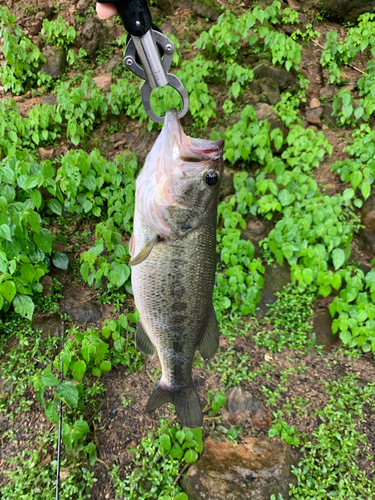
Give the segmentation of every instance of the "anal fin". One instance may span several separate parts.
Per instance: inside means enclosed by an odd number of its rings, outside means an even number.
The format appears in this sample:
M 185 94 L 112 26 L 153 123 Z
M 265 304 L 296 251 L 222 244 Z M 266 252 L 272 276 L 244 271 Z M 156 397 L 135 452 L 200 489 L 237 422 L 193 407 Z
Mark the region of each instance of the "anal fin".
M 155 355 L 156 350 L 149 338 L 140 321 L 139 321 L 137 326 L 136 328 L 135 337 L 136 347 L 147 356 L 151 358 Z
M 215 311 L 213 306 L 212 306 L 210 315 L 206 330 L 198 346 L 201 355 L 204 360 L 210 359 L 216 352 L 219 346 L 219 338 L 220 334 L 218 328 L 218 323 L 216 317 Z

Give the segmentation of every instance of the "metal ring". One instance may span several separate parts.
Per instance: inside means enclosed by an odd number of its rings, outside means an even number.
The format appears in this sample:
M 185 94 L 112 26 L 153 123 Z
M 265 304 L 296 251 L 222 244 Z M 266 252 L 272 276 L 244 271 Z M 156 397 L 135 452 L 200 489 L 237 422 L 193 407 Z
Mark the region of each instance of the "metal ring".
M 169 73 L 167 74 L 168 80 L 168 85 L 175 89 L 180 94 L 182 101 L 182 106 L 181 110 L 177 114 L 177 118 L 180 119 L 185 116 L 189 108 L 189 100 L 188 95 L 186 90 L 179 79 L 174 75 Z M 157 123 L 164 123 L 165 116 L 161 117 L 156 115 L 151 108 L 150 100 L 152 89 L 147 79 L 142 86 L 141 91 L 142 100 L 146 113 L 150 119 Z

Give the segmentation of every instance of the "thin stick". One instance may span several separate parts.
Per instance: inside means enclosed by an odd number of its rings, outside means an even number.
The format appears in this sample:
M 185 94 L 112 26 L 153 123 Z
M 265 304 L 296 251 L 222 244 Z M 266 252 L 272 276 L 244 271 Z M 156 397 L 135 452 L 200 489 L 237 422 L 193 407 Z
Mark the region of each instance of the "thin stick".
M 60 469 L 61 446 L 62 424 L 62 401 L 60 398 L 59 411 L 59 420 L 58 439 L 57 462 L 56 485 L 56 500 L 59 500 L 59 491 Z M 62 331 L 62 351 L 64 348 L 65 326 L 65 320 L 66 298 L 66 275 L 65 273 L 64 290 L 63 312 Z M 61 371 L 60 380 L 62 383 L 64 374 L 63 371 L 63 362 L 61 359 Z
M 187 463 L 180 472 L 176 478 L 174 482 L 174 485 L 176 485 L 179 480 L 180 479 L 182 475 L 186 470 L 189 466 L 190 464 Z
M 98 409 L 92 416 L 88 421 L 89 424 L 98 413 L 101 409 L 106 399 L 107 398 L 104 398 L 101 404 Z
M 361 73 L 361 74 L 365 74 L 365 71 L 362 70 L 358 68 L 351 64 L 348 64 L 348 66 L 357 71 Z M 323 46 L 314 40 L 312 39 L 311 41 L 317 46 L 320 48 L 320 49 L 325 50 Z

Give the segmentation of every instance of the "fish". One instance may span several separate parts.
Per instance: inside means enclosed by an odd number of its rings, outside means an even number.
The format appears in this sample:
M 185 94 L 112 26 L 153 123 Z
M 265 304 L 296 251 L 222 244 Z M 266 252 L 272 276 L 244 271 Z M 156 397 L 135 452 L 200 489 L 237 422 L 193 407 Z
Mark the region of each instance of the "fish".
M 213 303 L 213 294 L 216 266 L 216 236 L 217 212 L 220 184 L 223 172 L 223 154 L 224 140 L 217 141 L 192 138 L 185 135 L 174 108 L 167 112 L 163 128 L 146 159 L 144 166 L 136 181 L 134 229 L 129 245 L 132 287 L 136 306 L 140 315 L 140 320 L 136 328 L 135 339 L 137 348 L 151 358 L 157 353 L 161 364 L 162 376 L 147 402 L 146 412 L 150 413 L 167 403 L 174 404 L 177 416 L 185 427 L 192 428 L 200 427 L 204 423 L 199 397 L 192 379 L 192 366 L 195 352 L 198 348 L 204 360 L 208 360 L 216 353 L 219 343 L 219 330 Z

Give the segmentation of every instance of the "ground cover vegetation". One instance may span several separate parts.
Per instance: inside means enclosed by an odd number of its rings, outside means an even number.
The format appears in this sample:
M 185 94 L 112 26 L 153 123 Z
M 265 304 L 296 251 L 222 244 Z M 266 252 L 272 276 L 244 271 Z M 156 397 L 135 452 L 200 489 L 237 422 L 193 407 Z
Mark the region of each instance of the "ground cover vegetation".
M 214 304 L 222 335 L 219 352 L 207 365 L 197 354 L 193 369 L 201 382 L 199 393 L 206 402 L 204 428 L 191 430 L 178 426 L 172 404 L 150 417 L 144 414 L 145 399 L 161 373 L 156 360 L 148 361 L 135 348 L 134 333 L 139 317 L 132 299 L 128 243 L 132 230 L 136 180 L 141 164 L 127 135 L 154 136 L 161 127 L 148 120 L 140 100 L 140 82 L 118 63 L 111 70 L 111 86 L 103 88 L 92 78 L 124 50 L 126 36 L 122 33 L 92 60 L 78 42 L 83 26 L 93 13 L 92 5 L 72 18 L 58 3 L 53 19 L 44 19 L 40 35 L 31 40 L 8 7 L 0 7 L 0 36 L 2 40 L 0 122 L 0 438 L 4 451 L 0 456 L 2 499 L 52 499 L 55 487 L 57 432 L 60 405 L 63 410 L 62 440 L 63 451 L 60 499 L 106 498 L 187 500 L 179 481 L 188 466 L 196 462 L 203 451 L 206 435 L 218 435 L 236 444 L 244 436 L 260 434 L 242 423 L 232 424 L 221 414 L 230 388 L 237 387 L 257 393 L 272 416 L 268 437 L 278 436 L 291 446 L 298 458 L 289 495 L 291 499 L 373 498 L 375 489 L 372 463 L 375 443 L 365 424 L 374 416 L 375 390 L 371 379 L 360 385 L 361 376 L 374 377 L 375 329 L 375 258 L 358 251 L 358 234 L 362 227 L 361 210 L 372 196 L 375 174 L 373 117 L 375 106 L 374 49 L 375 14 L 365 13 L 339 37 L 337 27 L 328 29 L 321 12 L 308 12 L 309 22 L 302 22 L 299 13 L 275 1 L 269 6 L 258 5 L 246 9 L 227 2 L 215 24 L 197 17 L 161 19 L 173 22 L 175 53 L 172 69 L 190 94 L 190 113 L 185 128 L 193 136 L 225 140 L 224 156 L 230 177 L 230 193 L 221 198 L 218 210 L 217 252 L 220 258 L 214 293 Z M 305 48 L 324 43 L 318 59 L 326 82 L 337 88 L 329 101 L 332 111 L 321 132 L 302 118 L 316 82 L 302 70 Z M 266 314 L 257 315 L 270 266 L 288 268 L 290 283 L 278 290 Z M 260 68 L 272 68 L 294 77 L 273 103 L 267 86 L 253 99 Z M 322 303 L 329 310 L 331 331 L 340 342 L 326 351 L 317 342 L 312 322 Z M 94 299 L 101 318 L 87 324 L 64 314 L 71 294 L 76 292 L 84 298 L 79 307 Z M 67 58 L 67 70 L 55 81 L 41 70 L 46 45 L 63 47 Z M 152 94 L 152 106 L 157 115 L 179 105 L 179 97 L 167 86 Z M 249 221 L 255 219 L 270 228 L 259 242 L 245 237 Z M 338 188 L 332 194 L 321 185 L 320 170 L 328 164 Z M 55 319 L 60 326 L 55 336 L 38 328 L 38 321 Z M 331 141 L 342 136 L 346 141 L 342 154 L 337 156 Z M 355 86 L 347 86 L 349 67 L 362 64 L 361 74 L 352 69 Z M 263 119 L 258 111 L 263 104 L 273 113 L 272 119 Z M 117 435 L 122 451 L 113 452 L 112 432 Z M 65 316 L 66 340 L 61 348 L 61 319 Z M 320 387 L 319 398 L 305 381 Z M 33 16 L 37 13 L 29 5 L 23 14 Z M 59 153 L 47 157 L 43 152 L 53 149 Z M 136 151 L 143 159 L 144 145 Z M 34 103 L 24 112 L 24 102 Z

